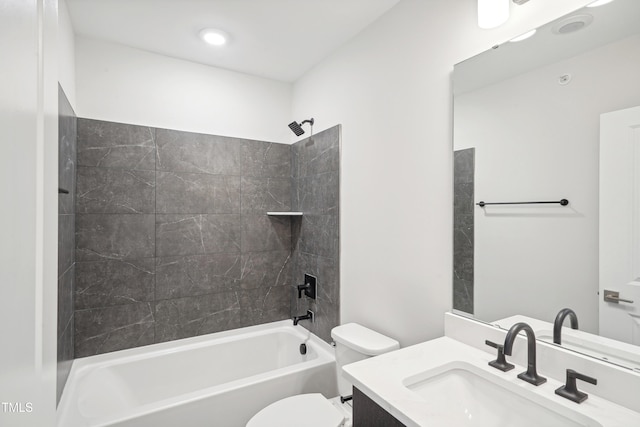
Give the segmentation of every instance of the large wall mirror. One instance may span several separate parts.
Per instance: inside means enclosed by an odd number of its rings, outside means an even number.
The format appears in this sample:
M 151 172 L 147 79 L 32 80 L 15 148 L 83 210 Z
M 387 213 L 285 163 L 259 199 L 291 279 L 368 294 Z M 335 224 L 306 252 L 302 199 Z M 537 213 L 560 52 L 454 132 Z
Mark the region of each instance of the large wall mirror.
M 507 328 L 522 317 L 533 325 L 539 339 L 551 341 L 554 320 L 561 309 L 570 308 L 577 314 L 579 329 L 563 328 L 562 346 L 640 371 L 640 0 L 616 0 L 598 7 L 586 7 L 541 27 L 529 38 L 507 42 L 454 66 L 454 311 Z

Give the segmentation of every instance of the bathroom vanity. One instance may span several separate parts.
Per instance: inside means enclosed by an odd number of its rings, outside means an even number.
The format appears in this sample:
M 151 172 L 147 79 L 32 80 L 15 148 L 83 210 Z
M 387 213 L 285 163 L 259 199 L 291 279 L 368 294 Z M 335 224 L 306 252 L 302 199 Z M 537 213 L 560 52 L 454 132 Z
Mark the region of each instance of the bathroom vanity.
M 354 385 L 354 426 L 380 427 L 399 426 L 417 427 L 436 426 L 482 426 L 511 425 L 520 427 L 549 426 L 627 427 L 640 424 L 640 403 L 634 390 L 640 389 L 640 375 L 627 372 L 622 368 L 539 341 L 535 344 L 538 351 L 538 370 L 548 381 L 536 387 L 516 377 L 527 368 L 527 342 L 524 336 L 517 337 L 512 356 L 506 359 L 516 367 L 505 373 L 488 365 L 496 356 L 496 350 L 484 344 L 485 339 L 500 343 L 504 342 L 505 330 L 452 314 L 445 314 L 446 336 L 360 362 L 345 366 L 343 370 Z M 598 385 L 578 382 L 578 389 L 588 394 L 588 399 L 579 404 L 557 395 L 554 391 L 564 385 L 566 369 L 573 369 L 597 378 Z M 633 401 L 621 397 L 633 395 Z

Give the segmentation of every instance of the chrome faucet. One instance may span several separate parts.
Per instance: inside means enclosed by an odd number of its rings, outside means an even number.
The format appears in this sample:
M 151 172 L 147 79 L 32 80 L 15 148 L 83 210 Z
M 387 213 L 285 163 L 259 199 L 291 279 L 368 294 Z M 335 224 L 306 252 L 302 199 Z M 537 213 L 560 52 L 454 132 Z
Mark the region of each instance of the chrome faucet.
M 570 320 L 571 329 L 578 330 L 578 321 L 576 313 L 572 310 L 568 308 L 563 308 L 565 309 L 560 310 L 556 317 L 554 322 L 553 335 L 553 343 L 560 345 L 561 343 L 561 331 L 563 323 L 566 317 L 569 316 Z
M 509 330 L 505 338 L 504 347 L 504 354 L 508 356 L 512 356 L 513 345 L 517 336 L 520 331 L 524 330 L 526 334 L 527 338 L 528 351 L 527 354 L 527 371 L 519 374 L 517 377 L 525 381 L 537 386 L 546 382 L 546 378 L 538 375 L 536 371 L 536 341 L 534 331 L 527 323 L 520 322 L 513 325 Z

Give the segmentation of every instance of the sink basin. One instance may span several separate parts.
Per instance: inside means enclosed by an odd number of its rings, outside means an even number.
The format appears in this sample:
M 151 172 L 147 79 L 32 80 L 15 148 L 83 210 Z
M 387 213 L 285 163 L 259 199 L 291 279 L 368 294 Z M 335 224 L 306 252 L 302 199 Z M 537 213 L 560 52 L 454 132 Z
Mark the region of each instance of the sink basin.
M 488 427 L 575 427 L 579 426 L 602 427 L 599 423 L 554 401 L 553 390 L 544 390 L 552 394 L 546 398 L 528 389 L 528 384 L 518 384 L 502 378 L 498 374 L 494 375 L 465 362 L 455 362 L 406 378 L 403 382 L 404 386 L 427 401 L 430 415 L 442 423 L 433 425 Z

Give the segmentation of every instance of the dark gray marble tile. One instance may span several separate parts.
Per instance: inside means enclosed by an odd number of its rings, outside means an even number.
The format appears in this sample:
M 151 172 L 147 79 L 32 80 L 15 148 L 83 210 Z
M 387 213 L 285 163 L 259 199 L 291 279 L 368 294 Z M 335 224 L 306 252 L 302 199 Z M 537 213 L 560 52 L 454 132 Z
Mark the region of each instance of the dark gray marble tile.
M 208 254 L 206 255 L 195 255 L 183 257 L 171 257 L 157 258 L 156 265 L 157 276 L 156 287 L 156 299 L 160 300 L 232 291 L 239 287 L 241 276 L 241 259 L 240 254 Z
M 469 215 L 454 214 L 454 246 L 453 269 L 453 308 L 473 314 L 474 307 L 473 302 L 474 280 L 474 217 L 473 213 Z
M 59 84 L 58 89 L 58 103 L 59 113 L 58 128 L 59 132 L 58 178 L 58 187 L 69 191 L 69 194 L 59 194 L 59 214 L 69 214 L 73 213 L 75 192 L 76 158 L 77 148 L 77 118 L 63 90 Z
M 298 248 L 300 251 L 329 258 L 335 257 L 339 250 L 339 235 L 338 218 L 334 215 L 305 215 L 302 219 L 300 234 L 298 238 Z
M 311 309 L 315 314 L 313 323 L 309 327 L 312 332 L 322 339 L 329 343 L 333 341 L 331 337 L 331 330 L 340 324 L 340 308 L 338 303 L 334 303 L 320 299 L 316 301 L 315 307 Z
M 236 253 L 240 251 L 241 234 L 240 215 L 219 215 L 215 214 L 197 215 L 189 215 L 157 214 L 156 221 L 157 256 L 161 257 L 218 253 Z
M 241 185 L 240 176 L 215 175 L 178 172 L 157 172 L 157 213 L 190 213 L 205 214 L 214 213 L 227 214 L 240 213 L 241 199 L 240 193 Z
M 73 326 L 73 316 L 69 321 L 62 333 L 58 335 L 57 344 L 57 362 L 56 385 L 56 404 L 58 404 L 67 381 L 72 365 L 74 358 L 74 333 Z
M 293 281 L 294 285 L 303 283 L 305 273 L 316 277 L 320 282 L 324 282 L 324 277 L 321 276 L 318 266 L 318 261 L 319 257 L 317 255 L 303 252 L 299 250 L 295 252 L 293 271 Z
M 468 149 L 458 150 L 454 151 L 454 184 L 463 183 L 474 183 L 474 170 L 475 148 L 470 148 Z
M 155 263 L 154 258 L 148 259 L 122 261 L 114 260 L 87 262 L 80 262 L 76 264 L 75 310 L 79 310 L 152 301 L 154 300 L 155 272 Z
M 340 158 L 340 126 L 338 125 L 296 143 L 292 147 L 292 165 L 294 168 L 293 175 L 299 178 L 334 171 L 339 171 Z
M 249 289 L 280 286 L 287 286 L 292 284 L 292 270 L 291 253 L 285 250 L 283 251 L 274 251 L 243 253 L 241 260 L 241 285 L 243 289 Z
M 339 294 L 340 294 L 338 261 L 336 260 L 302 252 L 297 252 L 294 271 L 294 283 L 303 283 L 305 273 L 317 277 L 317 300 L 311 300 L 305 297 L 299 299 L 295 298 L 292 304 L 297 315 L 304 314 L 308 308 L 314 312 L 316 321 L 312 324 L 308 321 L 301 324 L 326 341 L 331 342 L 330 333 L 331 329 L 339 324 Z
M 458 183 L 454 184 L 454 215 L 473 215 L 474 211 L 474 183 L 472 182 L 470 183 Z
M 213 294 L 203 295 L 195 297 L 178 298 L 160 301 L 156 302 L 156 342 L 162 342 L 221 331 L 235 328 L 241 320 L 240 315 L 240 301 L 236 292 L 225 292 Z M 246 313 L 245 321 L 249 322 L 249 313 Z
M 138 214 L 77 214 L 76 219 L 76 261 L 87 261 L 117 259 L 140 259 L 153 257 L 155 250 L 155 234 L 154 215 Z
M 68 215 L 58 215 L 58 278 L 75 262 L 75 228 L 76 226 L 75 215 Z
M 158 171 L 166 171 L 234 175 L 241 175 L 240 147 L 242 140 L 225 137 L 162 129 L 157 129 L 156 133 L 157 141 L 157 152 L 156 167 Z
M 154 342 L 155 335 L 154 330 L 154 316 L 152 304 L 146 302 L 96 309 L 80 310 L 75 312 L 75 357 L 82 357 L 150 344 Z
M 244 140 L 241 146 L 241 153 L 242 175 L 246 177 L 262 177 L 285 178 L 290 178 L 291 174 L 291 146 L 286 144 L 269 143 L 260 141 L 254 141 Z
M 336 255 L 335 259 L 322 257 L 317 257 L 318 272 L 316 276 L 318 280 L 318 294 L 320 299 L 329 303 L 338 305 L 340 298 L 340 290 L 339 265 L 338 256 Z
M 339 211 L 339 178 L 337 172 L 329 172 L 314 176 L 295 179 L 292 194 L 292 202 L 294 210 L 298 210 L 307 214 L 324 215 L 328 214 L 337 215 Z
M 268 322 L 288 318 L 289 304 L 287 297 L 288 287 L 278 287 L 220 293 L 159 301 L 156 305 L 156 338 L 158 342 L 166 341 L 205 334 Z
M 79 166 L 89 166 L 144 170 L 155 170 L 155 129 L 147 127 L 80 118 L 78 123 L 78 145 L 77 162 Z
M 242 310 L 251 313 L 254 324 L 258 324 L 282 320 L 290 318 L 290 303 L 289 296 L 291 290 L 289 286 L 277 286 L 273 287 L 268 287 L 246 290 L 238 292 L 239 296 L 240 304 Z
M 291 219 L 261 215 L 242 215 L 242 243 L 241 245 L 243 253 L 265 251 L 289 251 L 291 247 Z
M 454 261 L 456 255 L 465 258 L 473 258 L 474 240 L 474 215 L 458 215 L 454 217 Z
M 464 247 L 457 247 L 454 252 L 453 269 L 454 277 L 472 283 L 474 278 L 474 258 L 473 247 L 466 246 Z
M 78 179 L 77 192 L 77 213 L 155 213 L 155 172 L 108 168 L 86 167 L 78 167 L 77 172 Z
M 262 215 L 269 211 L 291 211 L 291 178 L 264 178 L 242 177 L 241 189 L 242 193 L 242 213 Z
M 73 265 L 64 272 L 58 279 L 58 321 L 57 336 L 60 337 L 69 323 L 73 316 L 74 308 L 74 291 L 75 269 L 74 265 Z
M 474 252 L 474 165 L 475 148 L 454 151 L 454 248 L 453 271 L 453 308 L 465 312 L 473 314 Z
M 461 311 L 466 313 L 473 314 L 474 312 L 473 289 L 473 283 L 454 277 L 453 286 L 453 308 Z

